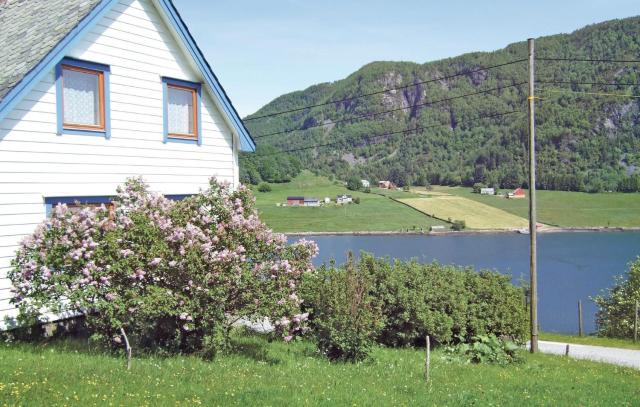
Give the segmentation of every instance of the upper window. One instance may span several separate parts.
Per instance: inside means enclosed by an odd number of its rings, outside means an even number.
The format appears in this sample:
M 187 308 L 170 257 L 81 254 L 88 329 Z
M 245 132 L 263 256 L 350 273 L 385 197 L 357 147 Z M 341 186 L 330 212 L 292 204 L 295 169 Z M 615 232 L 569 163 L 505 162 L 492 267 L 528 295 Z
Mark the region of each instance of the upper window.
M 194 142 L 200 144 L 200 114 L 199 110 L 201 85 L 200 84 L 167 78 L 163 78 L 164 110 L 164 129 L 165 141 L 173 141 Z
M 58 127 L 59 133 L 72 133 L 108 136 L 109 128 L 108 91 L 108 79 L 109 67 L 102 65 L 65 58 L 57 67 L 57 73 Z

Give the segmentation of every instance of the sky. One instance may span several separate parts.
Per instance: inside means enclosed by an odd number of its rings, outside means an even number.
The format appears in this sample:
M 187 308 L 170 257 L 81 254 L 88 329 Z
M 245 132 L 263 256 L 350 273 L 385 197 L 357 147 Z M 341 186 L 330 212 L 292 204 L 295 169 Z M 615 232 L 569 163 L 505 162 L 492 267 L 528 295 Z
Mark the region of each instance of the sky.
M 616 18 L 640 15 L 640 2 L 636 0 L 495 0 L 488 1 L 468 0 L 249 0 L 206 1 L 202 0 L 173 0 L 176 6 L 239 113 L 243 117 L 255 111 L 280 95 L 305 88 L 318 83 L 342 79 L 368 63 L 381 60 L 408 61 L 422 63 L 475 51 L 492 51 L 531 37 L 571 32 L 586 25 Z

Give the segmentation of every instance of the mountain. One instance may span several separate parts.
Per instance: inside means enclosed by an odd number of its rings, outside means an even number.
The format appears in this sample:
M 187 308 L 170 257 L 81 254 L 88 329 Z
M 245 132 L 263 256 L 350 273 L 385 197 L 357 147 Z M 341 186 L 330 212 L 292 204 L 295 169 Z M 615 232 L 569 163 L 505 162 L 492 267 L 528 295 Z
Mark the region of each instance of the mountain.
M 470 185 L 479 182 L 503 188 L 526 186 L 528 125 L 526 110 L 527 85 L 511 86 L 528 80 L 527 62 L 523 61 L 488 70 L 478 69 L 527 58 L 527 42 L 518 42 L 493 52 L 478 52 L 421 64 L 409 62 L 372 62 L 342 80 L 321 84 L 280 96 L 247 118 L 247 125 L 258 142 L 257 153 L 241 157 L 242 177 L 247 182 L 287 180 L 302 168 L 344 179 L 353 176 L 375 180 L 388 179 L 400 185 L 423 185 L 427 184 Z M 538 179 L 540 189 L 595 191 L 613 190 L 639 191 L 640 184 L 640 99 L 599 95 L 593 93 L 640 94 L 640 63 L 583 62 L 538 60 L 536 64 L 537 93 L 541 98 L 536 104 Z M 640 60 L 640 16 L 587 26 L 572 33 L 536 38 L 536 51 L 539 58 Z M 289 113 L 251 120 L 255 117 L 333 101 L 337 102 Z M 352 97 L 420 82 L 426 83 L 360 98 Z M 553 82 L 624 83 L 628 85 L 549 84 Z M 265 137 L 261 135 L 297 128 L 308 130 Z M 454 97 L 502 87 L 492 92 L 463 97 Z M 470 73 L 461 76 L 438 80 L 462 71 Z M 495 115 L 515 110 L 524 112 L 502 116 Z M 271 174 L 265 177 L 261 173 L 267 166 Z M 402 129 L 422 128 L 405 134 Z M 297 150 L 286 154 L 277 154 L 283 150 Z M 452 99 L 445 102 L 431 103 L 442 99 Z

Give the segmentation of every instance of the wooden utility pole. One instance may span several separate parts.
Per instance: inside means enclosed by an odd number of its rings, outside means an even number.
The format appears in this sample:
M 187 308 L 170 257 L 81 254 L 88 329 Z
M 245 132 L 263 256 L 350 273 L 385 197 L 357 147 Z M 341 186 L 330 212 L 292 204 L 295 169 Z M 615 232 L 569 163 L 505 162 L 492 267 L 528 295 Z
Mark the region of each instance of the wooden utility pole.
M 536 175 L 535 170 L 536 166 L 535 149 L 535 50 L 534 38 L 528 39 L 529 73 L 529 94 L 528 98 L 529 114 L 529 225 L 530 247 L 530 326 L 531 333 L 530 344 L 530 350 L 532 354 L 538 352 L 538 318 L 537 307 L 538 303 L 537 292 L 537 232 L 536 227 L 537 223 L 536 216 Z
M 581 300 L 578 300 L 578 307 L 579 327 L 579 336 L 582 337 L 584 332 L 583 331 L 583 318 L 582 305 Z

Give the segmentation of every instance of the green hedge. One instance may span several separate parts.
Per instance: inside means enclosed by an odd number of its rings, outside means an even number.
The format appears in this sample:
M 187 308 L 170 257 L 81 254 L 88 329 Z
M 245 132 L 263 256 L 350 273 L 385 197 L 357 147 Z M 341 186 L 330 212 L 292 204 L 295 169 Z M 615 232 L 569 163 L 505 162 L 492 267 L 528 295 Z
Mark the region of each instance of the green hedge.
M 331 341 L 327 334 L 327 327 L 337 331 L 344 327 L 353 327 L 363 320 L 362 313 L 367 314 L 365 321 L 380 321 L 381 328 L 373 324 L 358 328 L 357 335 L 368 336 L 378 343 L 391 346 L 421 345 L 428 334 L 435 343 L 447 343 L 466 342 L 477 335 L 494 335 L 498 337 L 508 337 L 516 341 L 524 340 L 528 326 L 528 314 L 524 305 L 524 294 L 522 289 L 513 285 L 510 278 L 497 272 L 484 270 L 477 272 L 470 268 L 441 265 L 437 263 L 421 264 L 416 261 L 392 261 L 363 253 L 358 262 L 349 261 L 346 265 L 323 267 L 303 280 L 302 292 L 306 308 L 311 314 L 311 324 L 317 339 L 324 342 Z M 348 295 L 349 285 L 344 283 L 349 273 L 357 275 L 366 289 L 366 294 L 358 304 L 367 304 L 366 311 L 353 304 L 353 298 Z M 338 298 L 343 298 L 346 303 L 336 306 Z M 367 342 L 360 338 L 351 340 L 352 343 Z

